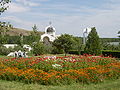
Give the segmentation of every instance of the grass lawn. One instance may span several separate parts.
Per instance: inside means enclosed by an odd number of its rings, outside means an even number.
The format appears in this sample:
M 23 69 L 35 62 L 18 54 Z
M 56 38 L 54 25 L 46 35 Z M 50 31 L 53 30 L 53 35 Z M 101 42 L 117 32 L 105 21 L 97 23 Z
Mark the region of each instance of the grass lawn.
M 26 84 L 18 82 L 12 81 L 13 82 L 9 81 L 0 80 L 0 90 L 120 90 L 120 79 L 116 80 L 111 81 L 113 80 L 109 81 L 111 80 L 107 81 L 103 82 L 104 83 L 95 84 L 85 85 L 87 84 L 82 85 L 78 84 L 67 85 L 55 86 L 47 86 L 35 84 Z

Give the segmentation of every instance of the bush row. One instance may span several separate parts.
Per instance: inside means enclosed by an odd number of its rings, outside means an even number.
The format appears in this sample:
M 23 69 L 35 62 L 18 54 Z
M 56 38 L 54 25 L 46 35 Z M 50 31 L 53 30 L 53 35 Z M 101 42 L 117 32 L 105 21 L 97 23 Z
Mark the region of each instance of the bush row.
M 102 50 L 102 55 L 105 56 L 109 56 L 113 57 L 120 58 L 120 51 L 116 51 L 108 50 Z M 68 52 L 70 53 L 68 54 L 74 54 L 79 55 L 79 51 L 73 50 L 72 50 Z M 80 52 L 81 56 L 82 55 L 86 53 L 83 51 Z
M 120 58 L 120 51 L 115 51 L 107 50 L 103 50 L 102 53 L 104 56 L 110 56 L 118 58 Z

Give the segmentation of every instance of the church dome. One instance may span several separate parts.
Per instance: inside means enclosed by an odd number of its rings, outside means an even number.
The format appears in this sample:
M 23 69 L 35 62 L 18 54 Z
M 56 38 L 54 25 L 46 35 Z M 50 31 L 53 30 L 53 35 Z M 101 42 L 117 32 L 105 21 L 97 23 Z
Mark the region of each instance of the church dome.
M 52 27 L 48 27 L 46 31 L 47 32 L 55 32 L 54 28 Z
M 50 25 L 45 28 L 45 34 L 48 34 L 52 36 L 56 36 L 55 35 L 56 30 L 55 29 L 52 25 L 51 27 L 51 23 L 50 21 Z

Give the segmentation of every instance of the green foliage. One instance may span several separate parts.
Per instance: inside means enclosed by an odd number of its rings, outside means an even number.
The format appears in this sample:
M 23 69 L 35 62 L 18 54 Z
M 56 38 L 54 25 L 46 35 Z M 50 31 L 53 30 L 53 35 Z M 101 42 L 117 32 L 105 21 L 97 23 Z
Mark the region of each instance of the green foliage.
M 71 50 L 70 49 L 69 54 L 73 54 L 78 55 L 80 54 L 80 52 L 76 50 Z
M 0 36 L 0 46 L 7 43 L 8 39 L 7 35 L 4 36 L 4 38 L 1 34 Z
M 120 50 L 120 47 L 118 43 L 119 43 L 120 39 L 118 38 L 100 38 L 101 42 L 102 50 Z
M 100 55 L 101 53 L 101 49 L 100 40 L 95 28 L 94 26 L 88 36 L 88 39 L 86 43 L 85 50 L 86 53 L 94 55 Z
M 29 40 L 28 44 L 31 45 L 34 43 L 32 42 L 39 42 L 40 40 L 40 32 L 39 34 L 38 29 L 36 25 L 35 25 L 31 28 L 34 30 L 30 33 L 32 34 L 28 36 L 30 37 L 25 39 Z
M 120 58 L 120 51 L 117 51 L 113 50 L 115 51 L 111 50 L 102 50 L 102 54 L 101 52 L 102 55 L 107 57 L 108 56 L 118 58 Z M 71 50 L 70 49 L 69 54 L 71 54 L 79 55 L 80 52 L 82 56 L 83 55 L 86 53 L 83 51 L 79 52 L 76 50 Z
M 51 54 L 54 48 L 53 49 L 52 45 L 47 46 L 49 45 L 44 45 L 45 49 L 45 53 L 47 54 Z
M 45 47 L 43 43 L 38 42 L 34 44 L 32 48 L 33 48 L 33 54 L 37 55 L 41 55 L 45 53 Z
M 37 33 L 38 31 L 38 27 L 37 29 L 36 23 L 32 28 L 34 33 Z
M 101 38 L 99 39 L 103 42 L 119 42 L 119 38 Z
M 16 46 L 12 49 L 15 51 L 20 51 L 18 50 L 24 51 L 24 48 L 19 45 L 17 46 Z
M 120 58 L 120 51 L 107 50 L 102 50 L 102 54 L 105 56 L 110 56 L 118 58 Z
M 12 29 L 11 24 L 5 22 L 1 22 L 0 20 L 0 44 L 4 44 L 7 43 L 7 38 L 8 40 L 7 36 L 7 32 L 8 32 L 11 27 Z
M 65 35 L 62 35 L 56 39 L 53 43 L 53 46 L 57 47 L 59 49 L 63 49 L 66 56 L 66 52 L 67 54 L 68 52 L 73 46 L 75 41 L 74 42 L 73 36 L 68 34 L 63 34 Z
M 112 45 L 107 42 L 103 42 L 105 43 L 102 43 L 102 50 L 114 50 L 112 51 L 116 50 L 120 50 L 120 45 Z
M 8 21 L 8 23 L 4 22 L 1 22 L 0 20 L 0 45 L 3 44 L 5 44 L 7 42 L 7 38 L 4 36 L 8 35 L 6 34 L 12 26 Z M 10 0 L 1 0 L 0 3 L 0 16 L 6 9 L 7 11 L 8 6 L 6 5 L 12 1 Z
M 0 55 L 8 55 L 9 53 L 14 51 L 13 48 L 7 48 L 3 46 L 0 46 Z
M 11 2 L 11 0 L 1 0 L 0 3 L 0 16 L 6 9 L 7 11 L 8 6 L 5 5 Z
M 62 49 L 58 49 L 57 47 L 53 46 L 52 53 L 53 54 L 63 54 L 64 52 L 64 50 Z
M 7 43 L 10 44 L 20 44 L 20 36 L 8 36 L 8 40 Z
M 73 37 L 74 41 L 74 45 L 71 50 L 77 50 L 79 52 L 81 51 L 83 47 L 82 42 L 82 38 L 80 37 Z M 79 54 L 80 54 L 81 53 L 79 53 Z
M 21 50 L 22 52 L 23 50 L 25 49 L 20 46 L 16 46 L 13 48 L 9 47 L 11 48 L 7 48 L 3 46 L 0 46 L 0 55 L 7 55 L 11 52 L 12 52 Z

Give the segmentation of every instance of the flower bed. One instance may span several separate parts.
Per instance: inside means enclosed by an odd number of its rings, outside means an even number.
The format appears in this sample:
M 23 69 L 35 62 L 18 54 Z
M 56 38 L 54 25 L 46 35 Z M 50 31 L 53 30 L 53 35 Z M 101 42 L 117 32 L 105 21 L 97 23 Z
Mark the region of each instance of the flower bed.
M 50 58 L 42 56 L 38 57 L 22 58 L 14 58 L 0 59 L 0 79 L 9 80 L 13 80 L 20 81 L 28 83 L 38 83 L 46 85 L 50 85 L 50 84 L 54 85 L 63 84 L 70 84 L 74 82 L 81 83 L 96 83 L 101 82 L 106 79 L 115 79 L 119 78 L 120 74 L 120 62 L 114 58 L 107 57 L 103 57 L 99 56 L 100 57 L 90 56 L 74 56 L 60 57 Z

